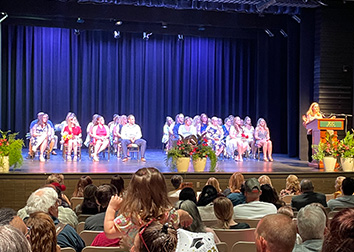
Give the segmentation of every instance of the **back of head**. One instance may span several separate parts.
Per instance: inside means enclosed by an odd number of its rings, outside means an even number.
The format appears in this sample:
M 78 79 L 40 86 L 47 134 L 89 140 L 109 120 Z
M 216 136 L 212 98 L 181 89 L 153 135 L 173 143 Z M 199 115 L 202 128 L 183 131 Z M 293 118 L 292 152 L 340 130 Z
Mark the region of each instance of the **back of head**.
M 29 215 L 35 212 L 41 212 L 48 213 L 50 207 L 54 206 L 56 203 L 58 199 L 58 195 L 56 191 L 53 188 L 49 187 L 45 187 L 37 190 L 30 195 L 27 201 L 25 208 L 26 211 Z
M 116 188 L 110 184 L 103 184 L 98 187 L 96 192 L 95 195 L 96 198 L 98 202 L 103 208 L 107 208 L 107 207 L 112 196 L 118 193 Z
M 193 232 L 205 232 L 205 228 L 201 219 L 201 217 L 198 209 L 196 204 L 193 202 L 189 200 L 185 200 L 187 201 L 181 201 L 177 202 L 176 207 L 177 205 L 177 209 L 181 209 L 184 210 L 190 214 L 193 219 L 193 221 L 192 225 L 187 228 L 186 229 Z
M 31 248 L 29 243 L 28 241 L 22 233 L 16 228 L 10 225 L 2 225 L 4 226 L 0 226 L 0 251 L 3 252 L 31 252 Z
M 345 178 L 342 182 L 342 186 L 341 187 L 344 195 L 353 195 L 354 191 L 354 179 L 347 177 L 349 178 Z
M 79 180 L 75 188 L 73 195 L 73 197 L 83 197 L 83 192 L 85 187 L 88 185 L 93 183 L 91 177 L 87 175 L 83 175 Z
M 232 193 L 233 192 L 239 192 L 241 188 L 241 186 L 244 182 L 244 177 L 240 172 L 237 172 L 233 173 L 229 180 L 229 187 Z
M 183 177 L 180 175 L 173 175 L 171 178 L 171 183 L 175 189 L 178 189 L 183 181 Z
M 268 184 L 272 187 L 273 187 L 272 184 L 270 177 L 266 175 L 263 175 L 259 177 L 258 180 L 260 184 L 261 185 Z
M 14 210 L 10 208 L 1 208 L 0 211 L 0 225 L 9 225 L 10 223 L 14 218 L 17 214 L 18 213 Z
M 54 182 L 61 184 L 64 182 L 64 175 L 62 174 L 53 174 L 49 175 L 46 181 L 46 184 L 50 184 Z
M 218 193 L 214 186 L 209 185 L 205 185 L 207 186 L 204 186 L 201 193 L 199 197 L 199 199 L 197 203 L 198 206 L 205 206 L 212 202 L 216 197 L 217 199 Z
M 342 176 L 338 176 L 335 181 L 335 189 L 336 191 L 340 191 L 341 189 L 342 184 L 343 180 L 347 177 Z
M 151 218 L 156 218 L 164 214 L 167 210 L 171 208 L 171 204 L 168 199 L 167 192 L 167 187 L 163 176 L 157 168 L 151 167 L 139 169 L 132 177 L 123 200 L 121 210 L 119 210 L 123 213 L 130 213 L 133 219 L 140 217 L 143 221 L 147 221 Z
M 179 195 L 179 200 L 183 200 L 182 201 L 186 200 L 190 200 L 194 202 L 195 203 L 197 202 L 196 198 L 196 194 L 194 190 L 192 190 L 194 189 L 190 187 L 186 187 L 182 189 Z
M 47 214 L 40 212 L 35 213 L 31 214 L 26 223 L 30 230 L 29 234 L 32 250 L 33 251 L 39 251 L 56 252 L 57 248 L 57 241 L 56 230 L 55 225 L 51 217 Z
M 286 180 L 286 189 L 291 191 L 296 192 L 300 191 L 300 183 L 297 176 L 295 175 L 289 175 Z
M 300 184 L 301 192 L 312 192 L 314 191 L 314 187 L 311 181 L 312 180 L 305 179 L 303 180 L 302 180 Z
M 168 224 L 164 224 L 164 225 L 157 221 L 154 221 L 142 227 L 135 239 L 139 239 L 139 245 L 134 242 L 134 246 L 138 246 L 138 251 L 143 252 L 170 252 L 175 251 L 177 244 L 177 231 L 173 228 L 169 227 Z
M 84 200 L 90 199 L 94 199 L 95 198 L 95 194 L 97 190 L 97 187 L 95 185 L 91 184 L 87 185 L 84 189 L 84 193 L 83 194 Z
M 261 188 L 259 183 L 257 179 L 255 178 L 249 178 L 245 183 L 245 190 L 246 202 L 249 202 L 259 200 L 259 197 L 261 192 Z
M 217 198 L 213 201 L 214 211 L 215 215 L 222 225 L 222 228 L 229 228 L 229 223 L 232 218 L 234 213 L 233 210 L 233 206 L 232 202 L 227 198 L 222 196 Z
M 354 251 L 354 208 L 348 208 L 341 211 L 334 216 L 330 224 L 330 229 L 327 233 L 325 237 L 322 249 L 323 252 L 348 252 Z
M 259 248 L 261 242 L 263 246 L 267 245 L 267 251 L 272 252 L 291 252 L 295 244 L 296 236 L 296 228 L 291 218 L 283 214 L 273 214 L 263 217 L 258 224 L 255 233 L 256 239 L 257 251 L 261 251 Z
M 274 204 L 278 201 L 278 197 L 273 188 L 268 184 L 263 184 L 261 187 L 262 194 L 259 196 L 259 200 L 265 202 L 271 203 Z
M 218 191 L 216 192 L 221 192 L 220 185 L 219 186 L 219 181 L 214 177 L 210 177 L 207 182 L 206 185 L 210 185 L 214 186 L 214 188 Z
M 118 195 L 122 195 L 122 194 L 124 190 L 124 181 L 123 177 L 122 177 L 119 175 L 113 175 L 111 179 L 110 184 L 114 185 L 118 191 Z
M 291 218 L 294 218 L 294 214 L 293 210 L 291 206 L 283 206 L 279 208 L 277 212 L 277 213 L 286 215 L 287 216 Z
M 317 239 L 323 239 L 324 235 L 324 231 L 326 226 L 326 217 L 322 209 L 319 207 L 315 205 L 308 205 L 302 208 L 301 208 L 297 215 L 297 224 L 299 233 L 303 241 Z

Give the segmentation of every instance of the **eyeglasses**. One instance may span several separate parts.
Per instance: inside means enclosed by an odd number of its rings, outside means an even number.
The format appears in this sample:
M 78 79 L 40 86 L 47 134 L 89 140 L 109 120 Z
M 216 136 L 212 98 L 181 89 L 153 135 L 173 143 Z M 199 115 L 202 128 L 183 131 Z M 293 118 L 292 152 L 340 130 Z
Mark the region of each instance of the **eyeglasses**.
M 31 229 L 32 228 L 27 226 L 27 231 L 25 235 L 26 236 L 30 234 Z

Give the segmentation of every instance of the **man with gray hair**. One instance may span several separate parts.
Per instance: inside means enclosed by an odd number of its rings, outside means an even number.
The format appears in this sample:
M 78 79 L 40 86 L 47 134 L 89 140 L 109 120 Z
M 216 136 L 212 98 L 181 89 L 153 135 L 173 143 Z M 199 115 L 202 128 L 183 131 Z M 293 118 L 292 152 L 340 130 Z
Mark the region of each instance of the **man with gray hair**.
M 6 225 L 10 225 L 20 230 L 24 235 L 27 233 L 27 229 L 26 225 L 22 219 L 18 216 L 16 211 L 10 208 L 1 208 L 0 211 L 0 226 Z
M 0 226 L 0 251 L 3 252 L 32 252 L 31 247 L 29 242 L 21 232 L 20 230 L 16 228 L 11 225 L 2 225 L 4 226 Z
M 293 252 L 304 252 L 317 251 L 321 251 L 325 232 L 326 230 L 326 217 L 322 209 L 318 206 L 310 204 L 300 209 L 297 215 L 297 226 L 298 232 L 302 239 L 303 243 L 295 245 Z
M 71 247 L 80 252 L 85 246 L 85 243 L 77 233 L 74 228 L 69 225 L 64 225 L 59 222 L 58 217 L 58 209 L 59 201 L 57 192 L 53 188 L 49 187 L 45 187 L 37 190 L 30 195 L 28 199 L 26 204 L 25 209 L 28 215 L 37 212 L 42 212 L 46 213 L 51 216 L 53 220 L 56 227 L 57 233 L 57 241 L 58 245 L 62 248 Z
M 295 196 L 292 198 L 291 205 L 294 208 L 298 211 L 303 207 L 312 203 L 319 203 L 323 205 L 325 207 L 327 207 L 326 198 L 327 197 L 323 194 L 314 192 L 314 187 L 310 179 L 305 179 L 301 181 L 300 185 L 301 195 Z

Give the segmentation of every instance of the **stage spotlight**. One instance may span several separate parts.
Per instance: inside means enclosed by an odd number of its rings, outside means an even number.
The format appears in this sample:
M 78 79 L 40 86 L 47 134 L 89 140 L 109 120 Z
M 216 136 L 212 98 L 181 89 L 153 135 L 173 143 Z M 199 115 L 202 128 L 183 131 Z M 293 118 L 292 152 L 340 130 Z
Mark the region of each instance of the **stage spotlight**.
M 74 29 L 74 34 L 76 35 L 80 35 L 80 30 L 78 29 Z
M 78 17 L 76 22 L 80 24 L 84 23 L 85 22 L 82 18 Z
M 301 18 L 296 15 L 293 15 L 292 17 L 296 22 L 300 24 L 301 22 Z
M 184 40 L 184 35 L 180 34 L 178 34 L 178 40 L 180 41 Z
M 116 29 L 113 33 L 115 39 L 119 39 L 121 36 L 120 31 L 116 31 Z
M 264 30 L 266 34 L 270 37 L 274 37 L 274 34 L 268 29 L 266 29 Z
M 145 40 L 149 40 L 149 38 L 152 34 L 153 33 L 143 32 L 143 39 Z
M 281 28 L 280 33 L 284 36 L 282 37 L 286 37 L 284 38 L 288 37 L 288 34 L 282 29 Z
M 115 22 L 115 25 L 119 26 L 122 25 L 123 22 L 120 20 L 119 20 Z
M 263 0 L 256 4 L 256 8 L 258 12 L 262 12 L 269 7 L 275 3 L 276 3 L 276 0 Z
M 0 23 L 5 20 L 8 16 L 8 14 L 4 12 L 2 12 L 1 11 L 0 16 L 1 14 Z

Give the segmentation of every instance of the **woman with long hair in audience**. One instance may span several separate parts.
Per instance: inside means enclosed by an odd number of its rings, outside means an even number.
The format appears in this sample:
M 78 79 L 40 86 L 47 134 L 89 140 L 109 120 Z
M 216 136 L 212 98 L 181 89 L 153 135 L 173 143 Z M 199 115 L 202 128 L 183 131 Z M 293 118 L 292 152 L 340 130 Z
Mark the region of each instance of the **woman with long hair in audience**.
M 345 178 L 344 176 L 338 176 L 335 181 L 335 187 L 334 185 L 335 190 L 334 195 L 334 199 L 336 199 L 338 197 L 342 196 L 342 192 L 341 189 L 342 183 Z
M 234 206 L 245 203 L 245 197 L 241 190 L 244 182 L 244 177 L 241 172 L 236 172 L 232 174 L 229 180 L 229 187 L 224 191 L 224 195 L 226 195 L 228 199 L 230 199 L 233 205 Z
M 105 121 L 103 117 L 102 116 L 98 116 L 97 123 L 97 125 L 93 127 L 92 132 L 93 141 L 92 143 L 94 148 L 93 155 L 93 161 L 99 161 L 98 154 L 99 153 L 103 151 L 108 147 L 109 143 L 109 130 L 108 126 L 105 125 Z
M 206 130 L 209 124 L 209 120 L 208 116 L 204 113 L 203 112 L 200 116 L 201 123 L 200 127 L 200 131 L 199 133 L 200 135 L 204 133 Z
M 96 200 L 95 195 L 98 187 L 93 184 L 88 184 L 84 189 L 84 198 L 82 203 L 80 206 L 80 211 L 78 211 L 82 214 L 89 214 L 94 215 L 92 214 L 97 214 L 99 210 L 99 207 Z
M 255 130 L 255 134 L 256 146 L 259 148 L 263 147 L 263 160 L 267 162 L 269 161 L 273 162 L 272 153 L 272 142 L 270 139 L 270 132 L 266 122 L 263 118 L 259 118 L 257 124 L 257 126 Z
M 184 211 L 178 211 L 174 210 L 168 198 L 165 179 L 158 169 L 151 167 L 147 168 L 141 168 L 133 175 L 126 192 L 121 199 L 117 194 L 111 198 L 108 208 L 107 207 L 104 223 L 104 230 L 107 238 L 112 239 L 123 237 L 123 244 L 130 249 L 133 245 L 134 237 L 138 232 L 140 227 L 148 223 L 153 220 L 157 220 L 161 223 L 165 223 L 167 222 L 177 228 L 179 224 L 189 226 L 192 222 L 191 216 Z M 118 210 L 120 212 L 116 218 L 115 215 Z
M 259 197 L 259 201 L 271 203 L 276 206 L 277 210 L 278 209 L 286 204 L 284 202 L 280 200 L 278 195 L 275 190 L 271 185 L 267 184 L 263 184 L 262 186 L 261 184 L 261 189 L 262 193 Z
M 188 227 L 181 227 L 189 231 L 194 232 L 203 232 L 201 233 L 209 232 L 213 234 L 215 243 L 221 242 L 217 236 L 213 230 L 213 229 L 204 226 L 198 209 L 196 204 L 189 200 L 185 200 L 187 201 L 181 201 L 177 202 L 177 209 L 181 209 L 189 213 L 193 219 L 193 220 L 192 224 Z
M 206 185 L 211 185 L 217 190 L 218 194 L 222 194 L 222 190 L 221 190 L 219 182 L 215 177 L 210 177 L 206 183 Z
M 66 118 L 67 125 L 63 130 L 62 137 L 64 141 L 64 142 L 67 146 L 67 155 L 66 160 L 70 162 L 72 160 L 75 162 L 77 161 L 77 157 L 78 145 L 80 144 L 81 140 L 81 127 L 77 124 L 77 120 L 75 114 L 73 113 L 69 113 Z M 74 153 L 74 155 L 73 159 L 71 157 L 72 150 Z
M 215 152 L 216 156 L 219 156 L 223 150 L 224 148 L 223 141 L 222 143 L 223 137 L 223 131 L 221 126 L 219 126 L 217 117 L 212 117 L 211 120 L 211 124 L 206 128 L 205 132 L 207 133 L 206 136 L 207 137 L 209 146 L 211 146 Z
M 81 176 L 77 183 L 73 193 L 72 197 L 83 197 L 84 195 L 84 188 L 88 185 L 93 183 L 93 182 L 90 176 L 86 175 L 82 175 L 84 176 Z
M 268 184 L 272 187 L 273 187 L 270 177 L 266 175 L 262 175 L 258 178 L 258 182 L 261 184 L 259 185 Z
M 249 147 L 247 148 L 251 148 L 252 157 L 255 158 L 256 150 L 254 138 L 254 128 L 252 125 L 251 118 L 248 116 L 247 115 L 244 119 L 244 127 L 243 125 L 244 134 L 246 137 L 246 142 L 247 142 Z
M 194 190 L 192 190 L 194 189 L 190 187 L 186 187 L 182 189 L 179 195 L 179 200 L 181 201 L 182 199 L 182 201 L 186 200 L 190 200 L 194 202 L 196 205 L 197 200 L 196 198 L 196 194 Z
M 283 197 L 287 195 L 299 195 L 300 193 L 300 182 L 297 176 L 292 174 L 288 176 L 286 180 L 286 188 L 281 190 L 280 192 L 280 196 Z
M 29 229 L 29 238 L 31 245 L 32 251 L 41 252 L 57 252 L 61 251 L 59 245 L 57 245 L 57 239 L 56 228 L 54 223 L 52 219 L 48 214 L 40 212 L 36 212 L 31 214 L 27 220 L 26 223 Z
M 174 122 L 172 118 L 173 117 L 167 116 L 166 119 L 165 123 L 163 127 L 163 133 L 162 142 L 164 146 L 164 150 L 168 151 L 169 150 L 172 148 L 172 141 L 170 139 L 170 135 L 169 128 L 172 124 Z
M 233 205 L 231 201 L 227 198 L 223 196 L 216 198 L 213 203 L 215 216 L 217 217 L 218 221 L 216 228 L 229 229 L 243 229 L 250 228 L 250 226 L 246 223 L 236 223 L 233 219 L 234 212 L 233 209 Z

